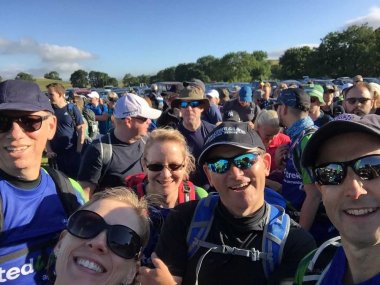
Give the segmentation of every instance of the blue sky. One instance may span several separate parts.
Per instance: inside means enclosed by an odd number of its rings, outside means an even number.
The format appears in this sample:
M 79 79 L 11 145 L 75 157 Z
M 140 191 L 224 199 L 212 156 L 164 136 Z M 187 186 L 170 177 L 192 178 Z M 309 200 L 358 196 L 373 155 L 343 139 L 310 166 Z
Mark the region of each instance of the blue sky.
M 3 79 L 14 78 L 19 71 L 31 73 L 36 77 L 42 77 L 44 73 L 54 70 L 59 72 L 64 79 L 68 79 L 71 73 L 78 69 L 101 71 L 119 79 L 127 73 L 134 75 L 157 73 L 161 69 L 183 63 L 195 62 L 200 57 L 210 55 L 221 57 L 229 52 L 263 50 L 267 52 L 270 58 L 278 58 L 287 48 L 305 45 L 317 46 L 322 38 L 330 32 L 341 31 L 349 25 L 367 22 L 374 28 L 380 27 L 380 0 L 269 0 L 265 1 L 249 0 L 186 0 L 25 0 L 1 0 L 0 16 L 0 75 Z

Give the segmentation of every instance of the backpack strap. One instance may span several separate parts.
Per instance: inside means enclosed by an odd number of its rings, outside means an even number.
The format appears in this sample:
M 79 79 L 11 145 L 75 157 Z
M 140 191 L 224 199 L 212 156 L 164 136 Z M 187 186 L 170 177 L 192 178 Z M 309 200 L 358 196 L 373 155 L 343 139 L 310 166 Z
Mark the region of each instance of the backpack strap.
M 76 126 L 77 128 L 76 118 L 75 113 L 73 109 L 74 109 L 74 104 L 72 103 L 68 103 L 66 106 L 68 112 L 73 122 L 75 128 Z
M 284 247 L 286 242 L 290 227 L 290 217 L 286 214 L 284 209 L 280 206 L 276 205 L 267 204 L 269 207 L 269 212 L 267 216 L 267 220 L 265 224 L 263 235 L 262 246 L 262 251 L 267 254 L 268 258 L 263 259 L 263 263 L 264 273 L 268 279 L 270 275 L 274 270 L 281 262 Z
M 195 187 L 193 183 L 189 181 L 183 181 L 179 187 L 178 199 L 178 203 L 180 204 L 186 202 L 194 200 L 196 200 L 195 189 Z
M 112 157 L 112 148 L 111 137 L 110 133 L 107 133 L 107 134 L 99 138 L 98 138 L 100 146 L 100 150 L 102 165 L 102 171 L 101 176 L 98 181 L 98 185 L 100 184 L 107 172 L 110 166 L 110 164 Z
M 199 241 L 203 241 L 206 239 L 212 224 L 214 216 L 214 211 L 219 200 L 219 196 L 218 193 L 211 193 L 206 197 L 201 199 L 198 203 L 194 212 L 187 236 L 188 252 L 188 258 L 192 257 L 200 247 Z

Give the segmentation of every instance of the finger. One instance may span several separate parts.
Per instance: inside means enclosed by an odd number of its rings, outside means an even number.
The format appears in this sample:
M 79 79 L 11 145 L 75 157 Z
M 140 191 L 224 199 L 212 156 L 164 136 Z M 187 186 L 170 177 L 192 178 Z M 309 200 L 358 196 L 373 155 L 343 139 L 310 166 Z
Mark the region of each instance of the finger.
M 155 268 L 160 269 L 167 269 L 167 267 L 163 261 L 159 258 L 158 257 L 154 251 L 151 256 L 151 258 L 152 262 L 155 267 Z

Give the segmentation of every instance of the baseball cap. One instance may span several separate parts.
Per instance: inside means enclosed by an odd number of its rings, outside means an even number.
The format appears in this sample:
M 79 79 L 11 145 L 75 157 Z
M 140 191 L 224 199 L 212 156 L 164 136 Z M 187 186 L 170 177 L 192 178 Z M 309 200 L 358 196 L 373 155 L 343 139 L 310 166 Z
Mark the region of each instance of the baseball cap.
M 252 91 L 251 87 L 247 86 L 243 86 L 239 91 L 239 95 L 240 101 L 247 102 L 252 102 Z
M 213 89 L 209 90 L 206 94 L 206 96 L 214 98 L 219 98 L 219 92 L 217 90 Z
M 331 84 L 324 84 L 323 87 L 323 92 L 326 93 L 329 91 L 335 91 L 335 89 L 333 85 Z
M 217 126 L 207 137 L 198 160 L 198 162 L 201 166 L 206 160 L 208 154 L 213 147 L 223 145 L 229 145 L 248 150 L 258 147 L 265 151 L 265 147 L 260 137 L 255 130 L 250 127 L 248 123 L 244 122 L 224 122 Z
M 299 88 L 289 88 L 281 91 L 280 95 L 277 99 L 277 103 L 275 104 L 283 104 L 290 107 L 301 110 L 302 111 L 308 111 L 310 108 L 310 96 L 303 90 Z
M 205 92 L 205 84 L 199 79 L 194 78 L 189 81 L 184 81 L 183 84 L 184 87 L 189 87 L 187 86 L 199 88 L 203 91 L 204 94 Z
M 182 90 L 181 91 L 178 98 L 174 99 L 171 104 L 172 109 L 173 108 L 179 108 L 181 101 L 202 101 L 202 104 L 206 110 L 210 105 L 209 100 L 205 98 L 204 97 L 204 92 L 198 88 L 191 87 L 187 87 Z
M 234 110 L 230 110 L 228 111 L 223 113 L 223 119 L 221 120 L 225 121 L 236 122 L 240 122 L 241 120 L 239 114 Z
M 169 90 L 161 92 L 161 96 L 165 97 L 166 98 L 179 96 L 179 94 L 183 88 L 184 88 L 182 84 L 173 84 L 169 89 Z
M 319 154 L 319 149 L 328 138 L 332 138 L 345 133 L 356 132 L 366 133 L 376 135 L 380 140 L 380 116 L 375 114 L 369 114 L 362 117 L 358 116 L 354 114 L 349 114 L 345 113 L 335 117 L 333 121 L 327 123 L 317 130 L 311 137 L 306 146 L 302 156 L 302 164 L 306 167 L 313 166 Z
M 141 117 L 151 119 L 157 119 L 161 115 L 161 111 L 150 107 L 147 101 L 139 96 L 131 93 L 127 93 L 127 94 L 118 99 L 114 111 L 114 115 L 116 118 L 135 117 Z
M 87 96 L 87 97 L 92 98 L 100 98 L 100 97 L 98 93 L 98 92 L 95 91 L 91 91 Z
M 42 93 L 39 87 L 36 83 L 30 81 L 22 80 L 7 80 L 0 83 L 0 110 L 8 110 L 29 111 L 33 112 L 42 111 L 48 111 L 54 113 L 51 103 L 49 99 L 46 94 Z
M 323 99 L 323 87 L 320 85 L 316 84 L 314 85 L 309 85 L 304 87 L 304 91 L 311 97 L 316 97 L 318 100 L 320 104 L 318 105 L 323 106 L 326 104 Z

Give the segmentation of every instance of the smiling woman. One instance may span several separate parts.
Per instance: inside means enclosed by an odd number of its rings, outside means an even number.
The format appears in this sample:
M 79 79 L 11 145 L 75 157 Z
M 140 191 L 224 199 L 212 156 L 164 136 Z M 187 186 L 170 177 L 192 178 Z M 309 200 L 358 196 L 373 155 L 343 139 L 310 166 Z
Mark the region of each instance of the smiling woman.
M 149 226 L 147 214 L 147 205 L 144 199 L 140 199 L 131 191 L 127 188 L 121 187 L 117 188 L 109 188 L 94 195 L 91 200 L 69 217 L 66 230 L 62 232 L 60 239 L 50 260 L 49 279 L 54 285 L 73 284 L 106 284 L 110 285 L 131 284 L 136 274 L 136 267 L 138 258 L 149 237 Z

